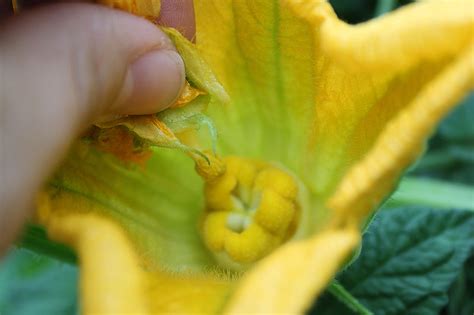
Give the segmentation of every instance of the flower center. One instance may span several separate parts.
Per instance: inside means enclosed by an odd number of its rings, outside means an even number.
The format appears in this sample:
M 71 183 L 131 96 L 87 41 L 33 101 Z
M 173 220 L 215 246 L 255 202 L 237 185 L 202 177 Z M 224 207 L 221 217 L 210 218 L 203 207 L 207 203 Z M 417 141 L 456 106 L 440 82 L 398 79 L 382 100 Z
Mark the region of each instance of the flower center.
M 215 256 L 229 265 L 240 266 L 251 263 L 263 257 L 275 248 L 293 236 L 297 228 L 300 214 L 300 208 L 297 200 L 298 194 L 298 186 L 296 180 L 287 172 L 269 163 L 237 157 L 228 157 L 217 162 L 221 165 L 214 165 L 213 171 L 203 170 L 203 164 L 197 164 L 197 169 L 205 181 L 205 195 L 206 205 L 203 219 L 201 223 L 201 233 L 207 247 L 217 255 Z

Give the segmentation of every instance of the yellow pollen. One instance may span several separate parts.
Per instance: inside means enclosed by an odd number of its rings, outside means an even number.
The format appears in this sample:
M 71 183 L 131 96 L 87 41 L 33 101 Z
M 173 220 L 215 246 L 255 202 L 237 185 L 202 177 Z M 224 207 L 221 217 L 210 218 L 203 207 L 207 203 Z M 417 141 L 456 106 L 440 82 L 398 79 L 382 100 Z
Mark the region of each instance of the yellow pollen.
M 288 172 L 269 163 L 237 157 L 228 157 L 221 160 L 215 157 L 210 157 L 208 161 L 196 161 L 197 171 L 205 181 L 204 193 L 206 202 L 204 214 L 200 229 L 206 246 L 220 258 L 224 257 L 234 265 L 240 266 L 252 263 L 263 257 L 288 239 L 295 233 L 300 214 L 300 210 L 298 200 L 298 186 L 296 181 Z

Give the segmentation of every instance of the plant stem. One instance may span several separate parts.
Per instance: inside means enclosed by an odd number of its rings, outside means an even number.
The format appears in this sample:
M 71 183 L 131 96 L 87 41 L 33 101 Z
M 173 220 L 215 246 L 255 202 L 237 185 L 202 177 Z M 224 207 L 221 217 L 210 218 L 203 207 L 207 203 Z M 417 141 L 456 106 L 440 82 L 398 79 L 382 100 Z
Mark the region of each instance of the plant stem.
M 377 6 L 376 6 L 374 15 L 377 17 L 378 16 L 380 16 L 391 11 L 395 8 L 397 1 L 398 0 L 380 0 L 377 2 Z
M 363 305 L 349 292 L 340 284 L 334 279 L 329 286 L 328 291 L 341 302 L 357 314 L 362 315 L 372 315 L 374 314 Z
M 474 187 L 461 184 L 425 178 L 409 177 L 405 177 L 400 183 L 399 187 L 387 202 L 387 206 L 392 207 L 396 206 L 417 205 L 445 209 L 450 209 L 454 208 L 474 211 Z

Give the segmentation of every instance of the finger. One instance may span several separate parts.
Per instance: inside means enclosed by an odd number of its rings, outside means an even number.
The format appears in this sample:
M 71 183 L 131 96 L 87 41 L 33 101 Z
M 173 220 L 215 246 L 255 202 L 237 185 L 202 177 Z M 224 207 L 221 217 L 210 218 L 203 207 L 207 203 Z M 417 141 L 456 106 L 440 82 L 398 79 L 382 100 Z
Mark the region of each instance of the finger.
M 193 0 L 162 0 L 161 5 L 161 11 L 158 23 L 161 25 L 178 29 L 182 34 L 190 40 L 193 40 L 195 36 L 195 21 Z M 95 2 L 92 0 L 17 0 L 16 3 L 22 9 L 27 9 L 35 6 L 63 2 Z M 0 19 L 5 16 L 9 16 L 13 13 L 12 9 L 11 0 L 0 0 Z
M 193 40 L 195 36 L 195 18 L 194 11 L 193 0 L 162 0 L 161 5 L 161 12 L 160 16 L 158 20 L 158 24 L 165 26 L 176 28 L 178 30 L 186 37 L 190 40 Z
M 34 196 L 44 180 L 66 152 L 71 140 L 88 124 L 102 115 L 119 114 L 143 114 L 157 112 L 172 103 L 178 95 L 184 81 L 184 66 L 168 38 L 154 25 L 146 20 L 115 10 L 88 4 L 61 4 L 38 9 L 7 20 L 0 30 L 0 227 L 1 232 L 0 247 L 4 247 L 21 225 Z

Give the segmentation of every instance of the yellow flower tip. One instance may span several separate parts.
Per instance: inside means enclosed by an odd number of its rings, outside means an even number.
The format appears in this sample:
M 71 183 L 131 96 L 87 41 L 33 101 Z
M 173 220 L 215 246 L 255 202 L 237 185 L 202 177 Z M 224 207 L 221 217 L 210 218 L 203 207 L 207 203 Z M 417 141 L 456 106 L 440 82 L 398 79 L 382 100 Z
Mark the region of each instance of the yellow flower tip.
M 368 154 L 348 171 L 333 194 L 328 200 L 326 206 L 334 212 L 333 226 L 358 225 L 363 224 L 370 212 L 388 193 L 394 189 L 395 183 L 391 179 L 400 177 L 402 173 L 420 154 L 424 144 L 426 135 L 432 132 L 441 119 L 462 99 L 466 93 L 474 87 L 474 42 L 465 51 L 440 73 L 423 89 L 419 93 L 416 99 L 387 124 L 385 130 L 381 133 Z
M 82 302 L 81 307 L 84 314 L 116 314 L 120 313 L 135 314 L 147 314 L 149 306 L 145 296 L 145 287 L 146 279 L 132 244 L 119 226 L 108 218 L 94 214 L 79 214 L 55 213 L 50 215 L 46 223 L 48 234 L 51 239 L 73 246 L 80 258 L 81 270 L 81 281 L 80 285 Z
M 453 58 L 472 42 L 472 32 L 474 20 L 474 12 L 471 0 L 460 0 L 456 1 L 420 1 L 404 7 L 378 18 L 354 26 L 337 19 L 328 19 L 320 29 L 321 47 L 321 53 L 328 56 L 349 71 L 380 73 L 390 73 L 403 72 L 424 62 L 432 63 L 447 58 Z
M 208 248 L 216 254 L 217 259 L 228 267 L 239 268 L 256 261 L 265 256 L 271 251 L 294 235 L 298 222 L 300 209 L 298 198 L 298 186 L 295 179 L 285 171 L 267 163 L 235 157 L 227 157 L 221 161 L 225 167 L 225 172 L 218 176 L 210 179 L 205 177 L 205 186 L 204 191 L 206 202 L 206 210 L 201 226 L 201 231 L 204 241 Z
M 325 230 L 310 238 L 285 244 L 254 266 L 240 281 L 238 286 L 224 310 L 224 314 L 303 314 L 314 301 L 314 297 L 319 295 L 331 280 L 350 254 L 360 241 L 360 232 L 355 229 L 346 229 L 340 230 Z M 291 292 L 291 298 L 288 297 L 288 292 Z

